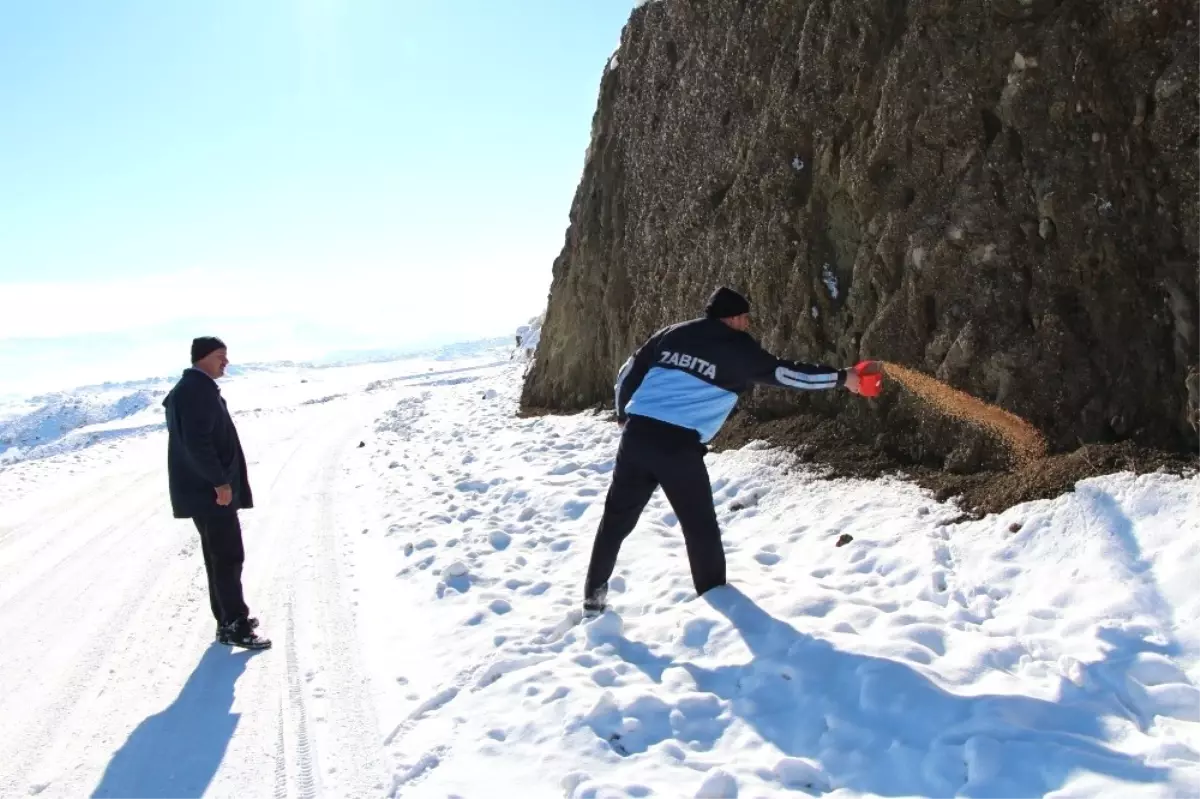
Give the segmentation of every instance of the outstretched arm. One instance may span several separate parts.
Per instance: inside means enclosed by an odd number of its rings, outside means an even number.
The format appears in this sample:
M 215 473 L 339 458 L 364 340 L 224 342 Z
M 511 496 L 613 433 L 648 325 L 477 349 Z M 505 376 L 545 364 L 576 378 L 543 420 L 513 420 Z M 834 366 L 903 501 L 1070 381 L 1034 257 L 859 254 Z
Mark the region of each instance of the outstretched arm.
M 750 358 L 751 367 L 750 380 L 755 383 L 800 390 L 826 390 L 844 386 L 851 391 L 857 393 L 858 387 L 858 375 L 852 370 L 788 360 L 776 357 L 755 343 Z

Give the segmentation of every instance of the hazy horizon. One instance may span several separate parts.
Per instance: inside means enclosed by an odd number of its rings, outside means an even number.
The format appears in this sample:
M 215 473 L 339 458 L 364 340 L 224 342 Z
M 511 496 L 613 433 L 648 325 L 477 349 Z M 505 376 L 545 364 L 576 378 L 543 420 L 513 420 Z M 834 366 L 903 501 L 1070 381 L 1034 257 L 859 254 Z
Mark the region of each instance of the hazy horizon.
M 128 379 L 181 365 L 193 335 L 216 334 L 229 341 L 233 361 L 306 359 L 327 351 L 426 346 L 508 334 L 545 308 L 553 262 L 561 250 L 589 139 L 601 75 L 634 3 L 629 0 L 598 0 L 584 5 L 528 0 L 516 6 L 466 0 L 437 5 L 319 0 L 151 4 L 140 0 L 116 0 L 101 7 L 62 10 L 41 3 L 0 7 L 0 97 L 6 117 L 0 136 L 0 395 L 39 386 Z
M 175 378 L 187 366 L 191 335 L 170 337 L 165 333 L 176 326 L 175 322 L 152 332 L 164 334 L 139 346 L 133 340 L 147 331 L 86 334 L 48 339 L 9 339 L 0 351 L 0 374 L 5 374 L 0 397 L 26 397 L 106 384 Z M 298 336 L 265 334 L 249 338 L 260 345 L 240 346 L 239 329 L 215 332 L 228 344 L 231 368 L 289 363 L 323 366 L 343 361 L 358 362 L 381 356 L 400 358 L 428 353 L 450 347 L 491 341 L 512 344 L 517 323 L 509 331 L 481 331 L 478 335 L 439 335 L 417 337 L 401 342 L 381 338 L 373 341 L 358 337 L 334 338 L 310 330 L 305 346 L 277 347 L 269 342 L 285 338 L 294 344 Z M 21 377 L 13 378 L 13 364 L 23 364 Z M 92 357 L 98 349 L 108 354 L 99 358 Z

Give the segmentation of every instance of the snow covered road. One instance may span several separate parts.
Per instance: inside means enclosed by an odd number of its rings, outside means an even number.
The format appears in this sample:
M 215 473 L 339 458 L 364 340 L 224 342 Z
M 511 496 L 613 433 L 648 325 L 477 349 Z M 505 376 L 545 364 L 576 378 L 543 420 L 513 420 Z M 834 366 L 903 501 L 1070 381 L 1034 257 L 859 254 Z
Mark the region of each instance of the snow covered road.
M 215 645 L 196 533 L 189 523 L 172 520 L 164 495 L 163 434 L 127 444 L 108 463 L 85 463 L 76 475 L 5 507 L 0 536 L 0 631 L 5 641 L 0 702 L 0 750 L 6 753 L 0 775 L 0 795 L 19 796 L 44 787 L 53 796 L 234 796 L 317 796 L 317 753 L 337 765 L 339 796 L 369 796 L 383 780 L 375 721 L 356 657 L 350 590 L 345 583 L 336 540 L 357 512 L 352 500 L 336 486 L 339 465 L 359 439 L 350 440 L 369 414 L 349 403 L 313 405 L 242 424 L 261 511 L 244 512 L 247 598 L 276 644 L 272 652 L 253 656 Z
M 1084 482 L 1075 493 L 974 522 L 899 481 L 819 481 L 783 453 L 754 446 L 708 458 L 734 585 L 699 600 L 692 596 L 678 523 L 659 492 L 621 553 L 606 615 L 581 622 L 578 594 L 616 451 L 617 427 L 594 417 L 515 419 L 520 367 L 473 361 L 416 374 L 405 364 L 229 383 L 226 390 L 246 446 L 258 508 L 244 514 L 247 598 L 275 647 L 254 655 L 214 645 L 197 537 L 190 523 L 171 519 L 165 495 L 164 434 L 143 432 L 0 470 L 0 796 L 540 797 L 957 796 L 1200 796 L 1200 596 L 1194 591 L 1200 477 L 1116 475 Z
M 343 558 L 345 536 L 360 534 L 362 509 L 344 465 L 377 415 L 395 401 L 362 379 L 332 401 L 316 386 L 293 394 L 291 402 L 238 416 L 259 508 L 242 513 L 246 549 L 245 588 L 248 602 L 276 646 L 267 653 L 250 654 L 214 644 L 198 537 L 190 522 L 172 519 L 165 493 L 165 433 L 160 431 L 40 461 L 17 464 L 0 474 L 0 632 L 6 641 L 0 661 L 0 752 L 0 796 L 362 796 L 379 795 L 386 781 L 374 708 L 358 658 L 350 575 Z M 245 397 L 227 388 L 233 407 L 278 399 L 280 387 L 268 385 Z M 359 369 L 358 375 L 374 376 L 379 369 Z

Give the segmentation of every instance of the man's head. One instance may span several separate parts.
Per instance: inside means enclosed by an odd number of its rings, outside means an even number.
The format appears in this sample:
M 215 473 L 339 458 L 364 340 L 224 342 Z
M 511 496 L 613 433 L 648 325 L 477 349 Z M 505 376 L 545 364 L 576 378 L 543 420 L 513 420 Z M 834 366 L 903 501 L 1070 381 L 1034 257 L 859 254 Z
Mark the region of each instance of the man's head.
M 706 315 L 710 318 L 718 319 L 733 329 L 747 333 L 750 327 L 749 309 L 749 303 L 742 295 L 727 287 L 719 287 L 710 297 L 705 309 Z
M 226 346 L 220 339 L 213 337 L 200 337 L 193 340 L 191 347 L 191 361 L 194 368 L 198 369 L 214 379 L 222 377 L 228 364 Z

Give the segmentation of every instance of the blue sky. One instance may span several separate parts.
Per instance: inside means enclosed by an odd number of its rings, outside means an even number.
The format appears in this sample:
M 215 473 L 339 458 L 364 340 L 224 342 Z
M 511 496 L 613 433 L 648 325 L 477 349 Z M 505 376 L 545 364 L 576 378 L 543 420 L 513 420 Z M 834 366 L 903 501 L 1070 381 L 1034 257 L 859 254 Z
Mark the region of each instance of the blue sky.
M 101 3 L 0 3 L 0 380 L 10 382 L 23 373 L 56 374 L 55 360 L 91 363 L 90 348 L 104 347 L 110 359 L 158 365 L 196 334 L 210 331 L 231 339 L 231 357 L 284 357 L 355 344 L 373 346 L 505 332 L 542 308 L 587 146 L 600 77 L 633 4 L 630 0 L 455 0 L 437 3 L 402 0 L 107 0 Z

